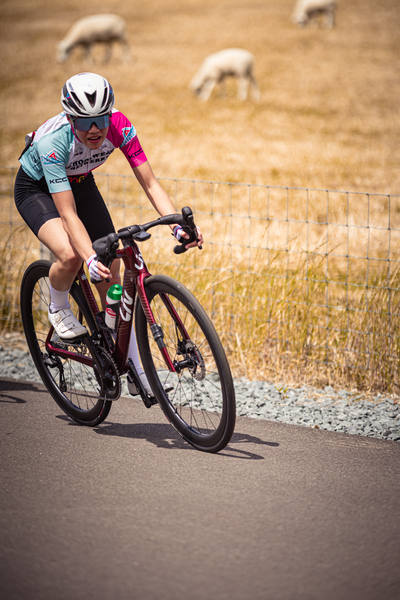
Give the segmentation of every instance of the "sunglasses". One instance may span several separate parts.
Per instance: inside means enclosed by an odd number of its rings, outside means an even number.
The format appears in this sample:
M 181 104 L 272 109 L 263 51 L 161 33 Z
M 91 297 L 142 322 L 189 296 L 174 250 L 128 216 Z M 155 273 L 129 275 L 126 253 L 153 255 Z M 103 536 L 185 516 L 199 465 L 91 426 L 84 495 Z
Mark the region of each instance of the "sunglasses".
M 103 129 L 109 126 L 109 115 L 102 115 L 104 116 L 82 117 L 77 117 L 72 119 L 75 129 L 86 132 L 89 131 L 93 123 L 100 129 Z

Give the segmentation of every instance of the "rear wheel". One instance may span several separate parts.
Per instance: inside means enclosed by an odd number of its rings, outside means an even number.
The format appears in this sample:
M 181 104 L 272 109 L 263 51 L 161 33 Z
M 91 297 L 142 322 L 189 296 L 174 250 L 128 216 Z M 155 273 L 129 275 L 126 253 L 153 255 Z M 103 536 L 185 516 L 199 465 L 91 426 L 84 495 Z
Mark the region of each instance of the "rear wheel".
M 73 343 L 60 340 L 48 320 L 48 307 L 50 302 L 49 271 L 52 262 L 41 260 L 30 265 L 25 272 L 21 285 L 21 315 L 28 346 L 38 372 L 44 384 L 60 408 L 69 416 L 80 424 L 94 426 L 104 421 L 110 410 L 112 402 L 104 398 L 104 389 L 97 371 L 94 367 L 75 360 L 75 356 L 86 358 L 86 362 L 91 362 L 91 351 L 83 338 Z M 75 281 L 71 288 L 69 298 L 71 308 L 78 319 L 91 333 L 96 327 L 81 289 Z M 120 385 L 119 376 L 111 357 L 104 351 L 100 349 L 102 362 L 107 366 L 110 374 L 110 388 Z M 57 353 L 57 349 L 68 352 L 63 357 Z M 55 350 L 50 350 L 49 345 Z
M 209 452 L 217 452 L 226 446 L 232 435 L 235 423 L 235 393 L 230 368 L 223 347 L 211 321 L 199 303 L 185 287 L 174 279 L 164 276 L 154 276 L 146 279 L 145 284 L 146 294 L 157 325 L 154 338 L 146 319 L 141 304 L 137 300 L 135 321 L 138 345 L 143 365 L 151 386 L 160 405 L 168 419 L 184 439 L 197 449 Z M 176 372 L 171 372 L 167 367 L 157 339 L 162 334 L 165 346 Z M 163 389 L 169 385 L 173 386 L 173 390 L 167 394 Z

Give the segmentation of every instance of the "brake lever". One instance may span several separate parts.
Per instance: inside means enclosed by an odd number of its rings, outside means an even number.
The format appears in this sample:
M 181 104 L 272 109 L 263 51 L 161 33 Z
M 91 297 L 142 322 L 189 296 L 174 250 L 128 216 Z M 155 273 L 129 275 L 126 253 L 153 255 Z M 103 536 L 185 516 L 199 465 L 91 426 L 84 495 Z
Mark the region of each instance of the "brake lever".
M 96 260 L 101 262 L 105 266 L 109 268 L 111 264 L 116 257 L 116 252 L 119 246 L 119 239 L 117 234 L 113 233 L 108 235 L 95 241 L 92 246 L 96 253 Z M 101 283 L 102 280 L 94 280 L 91 276 L 90 280 L 94 285 Z M 109 282 L 111 280 L 107 278 L 105 281 Z
M 190 207 L 184 207 L 182 210 L 183 223 L 182 227 L 183 231 L 189 235 L 189 238 L 182 237 L 179 241 L 179 245 L 175 246 L 173 250 L 175 254 L 180 254 L 185 252 L 188 250 L 187 246 L 194 241 L 198 242 L 199 240 L 196 226 L 194 223 L 193 213 Z M 197 247 L 201 250 L 202 246 L 201 245 Z

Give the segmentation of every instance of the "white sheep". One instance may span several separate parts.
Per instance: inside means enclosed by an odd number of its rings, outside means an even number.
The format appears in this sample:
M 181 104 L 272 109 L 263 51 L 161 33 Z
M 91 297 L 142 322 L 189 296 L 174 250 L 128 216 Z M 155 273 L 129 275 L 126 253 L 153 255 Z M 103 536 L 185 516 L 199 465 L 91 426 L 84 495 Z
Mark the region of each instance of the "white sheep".
M 254 65 L 254 58 L 251 53 L 243 49 L 231 48 L 209 55 L 203 62 L 191 81 L 189 86 L 196 95 L 202 100 L 206 101 L 210 96 L 212 91 L 216 85 L 224 81 L 225 78 L 230 76 L 238 78 L 238 98 L 242 100 L 247 99 L 248 88 L 249 84 L 251 85 L 252 95 L 255 100 L 259 100 L 259 89 L 253 73 Z
M 114 14 L 99 14 L 82 18 L 75 22 L 64 38 L 57 46 L 58 54 L 57 58 L 60 63 L 65 62 L 74 48 L 81 45 L 85 50 L 85 57 L 91 60 L 91 52 L 92 46 L 96 43 L 100 43 L 105 44 L 106 48 L 104 59 L 106 63 L 110 59 L 112 51 L 112 43 L 117 41 L 121 43 L 124 49 L 124 57 L 127 61 L 130 57 L 130 53 L 126 35 L 126 21 L 121 17 Z
M 326 26 L 329 28 L 333 28 L 335 24 L 335 11 L 337 7 L 337 4 L 335 0 L 298 0 L 296 4 L 292 15 L 292 19 L 294 23 L 300 26 L 304 26 L 320 16 L 325 17 Z

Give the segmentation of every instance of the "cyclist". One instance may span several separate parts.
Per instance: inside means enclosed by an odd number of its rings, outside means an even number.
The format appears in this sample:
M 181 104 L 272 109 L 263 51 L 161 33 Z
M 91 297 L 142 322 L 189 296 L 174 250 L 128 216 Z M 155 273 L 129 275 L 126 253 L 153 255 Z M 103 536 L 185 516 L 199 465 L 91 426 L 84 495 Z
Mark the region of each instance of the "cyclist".
M 90 276 L 99 282 L 98 289 L 103 308 L 108 287 L 119 282 L 119 261 L 114 261 L 110 270 L 97 260 L 92 248 L 93 241 L 115 231 L 111 217 L 93 178 L 92 171 L 104 163 L 116 147 L 121 149 L 149 200 L 161 216 L 175 213 L 175 209 L 168 195 L 156 179 L 137 136 L 135 129 L 126 116 L 114 108 L 114 92 L 108 81 L 96 73 L 80 73 L 67 80 L 62 89 L 61 98 L 63 112 L 51 118 L 25 138 L 26 146 L 19 159 L 21 166 L 16 177 L 14 195 L 16 206 L 22 217 L 36 236 L 56 257 L 49 274 L 51 300 L 48 317 L 60 339 L 71 341 L 85 334 L 86 330 L 75 317 L 70 308 L 68 293 L 82 262 L 86 262 Z M 135 335 L 132 328 L 128 358 L 132 359 L 148 395 L 154 396 L 139 361 Z M 179 225 L 170 226 L 177 240 L 188 236 Z M 128 386 L 131 395 L 137 395 L 138 391 L 128 376 Z M 192 242 L 188 247 L 202 244 L 202 235 L 198 229 L 199 242 Z

